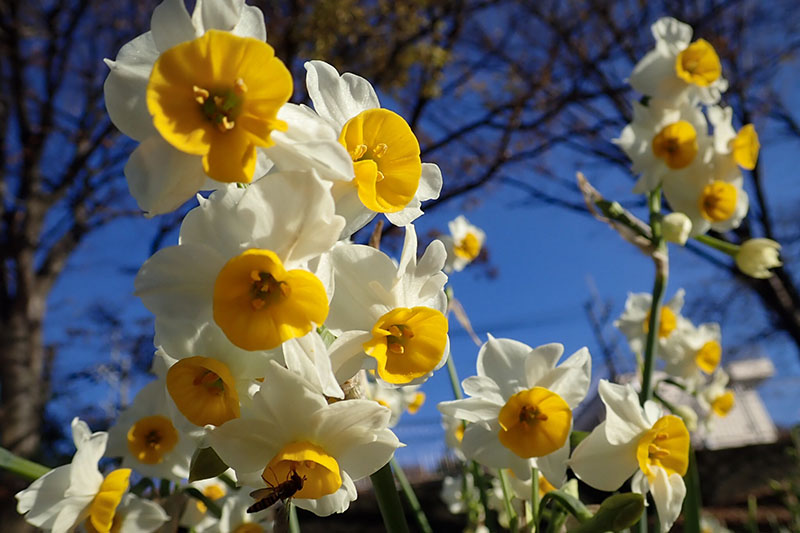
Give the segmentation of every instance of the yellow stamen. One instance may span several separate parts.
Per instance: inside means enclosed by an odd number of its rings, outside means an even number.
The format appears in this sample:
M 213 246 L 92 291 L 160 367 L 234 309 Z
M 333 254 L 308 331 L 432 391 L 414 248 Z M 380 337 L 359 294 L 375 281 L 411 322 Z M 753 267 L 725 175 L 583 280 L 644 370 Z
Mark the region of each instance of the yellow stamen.
M 209 97 L 210 93 L 206 90 L 197 86 L 198 85 L 193 85 L 193 92 L 196 102 L 202 105 Z
M 658 420 L 651 429 L 645 432 L 639 439 L 636 452 L 639 467 L 652 483 L 656 475 L 653 467 L 660 467 L 665 469 L 668 476 L 674 473 L 684 476 L 688 467 L 689 441 L 689 433 L 684 423 L 679 417 L 672 415 L 666 415 Z
M 127 443 L 129 451 L 136 459 L 145 464 L 160 464 L 164 458 L 177 444 L 179 440 L 179 434 L 169 419 L 160 415 L 153 415 L 139 420 L 128 429 L 127 436 Z

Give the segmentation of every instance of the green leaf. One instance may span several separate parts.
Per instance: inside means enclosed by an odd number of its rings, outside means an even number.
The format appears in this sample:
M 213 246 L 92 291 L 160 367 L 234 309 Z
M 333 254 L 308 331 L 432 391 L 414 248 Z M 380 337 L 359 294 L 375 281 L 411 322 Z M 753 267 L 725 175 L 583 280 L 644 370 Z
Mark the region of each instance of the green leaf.
M 602 533 L 610 531 L 616 532 L 628 529 L 638 522 L 641 517 L 645 507 L 645 501 L 642 495 L 634 493 L 613 494 L 603 502 L 593 517 L 582 523 L 576 528 L 570 529 L 568 533 Z
M 570 436 L 570 445 L 573 450 L 590 434 L 586 431 L 579 431 L 573 430 Z
M 189 480 L 190 482 L 217 477 L 226 471 L 229 467 L 219 457 L 215 451 L 210 447 L 198 449 L 194 454 L 191 461 Z
M 330 347 L 331 344 L 335 341 L 337 337 L 332 333 L 330 331 L 325 325 L 321 325 L 317 327 L 317 332 L 321 337 L 326 347 Z
M 50 471 L 50 468 L 17 456 L 4 448 L 0 448 L 0 467 L 30 480 L 35 480 Z

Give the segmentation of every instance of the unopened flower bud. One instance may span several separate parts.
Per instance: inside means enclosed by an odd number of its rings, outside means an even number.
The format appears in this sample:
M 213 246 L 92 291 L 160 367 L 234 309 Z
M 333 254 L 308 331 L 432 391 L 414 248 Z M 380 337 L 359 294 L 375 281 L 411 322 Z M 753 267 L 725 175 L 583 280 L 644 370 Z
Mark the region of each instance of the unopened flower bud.
M 780 244 L 770 239 L 762 238 L 746 240 L 741 246 L 739 251 L 735 258 L 735 262 L 740 270 L 749 276 L 762 279 L 771 277 L 772 273 L 769 269 L 783 265 L 779 258 Z
M 684 422 L 687 428 L 691 432 L 697 431 L 698 418 L 697 413 L 690 407 L 685 405 L 675 406 L 675 414 L 679 416 Z
M 680 212 L 674 212 L 666 215 L 663 219 L 662 227 L 663 229 L 663 235 L 665 240 L 684 246 L 692 229 L 692 223 L 688 216 Z

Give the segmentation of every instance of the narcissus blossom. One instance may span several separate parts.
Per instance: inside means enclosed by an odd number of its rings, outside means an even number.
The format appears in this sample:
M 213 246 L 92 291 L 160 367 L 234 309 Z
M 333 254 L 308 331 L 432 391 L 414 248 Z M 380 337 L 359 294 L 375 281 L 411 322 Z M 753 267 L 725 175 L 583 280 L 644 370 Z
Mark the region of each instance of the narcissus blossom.
M 199 533 L 204 533 L 217 525 L 219 521 L 212 513 L 208 511 L 208 507 L 202 501 L 192 499 L 184 508 L 179 524 L 183 527 L 191 529 Z M 221 479 L 216 477 L 197 481 L 188 484 L 188 486 L 196 489 L 212 502 L 222 505 L 231 488 Z M 235 477 L 232 470 L 228 469 L 225 473 L 231 480 Z
M 460 215 L 448 223 L 448 228 L 451 234 L 440 237 L 447 251 L 447 261 L 444 268 L 445 272 L 460 271 L 477 258 L 481 252 L 485 238 L 485 232 L 476 226 L 470 223 L 463 215 Z
M 632 475 L 632 491 L 643 494 L 649 490 L 656 504 L 662 533 L 668 531 L 679 515 L 686 490 L 683 479 L 688 467 L 690 439 L 689 433 L 682 419 L 673 415 L 662 415 L 659 406 L 650 400 L 642 408 L 639 404 L 638 395 L 630 385 L 623 386 L 600 380 L 598 392 L 606 408 L 606 420 L 599 425 L 575 449 L 569 461 L 570 466 L 578 478 L 595 488 L 606 491 L 615 491 Z
M 336 133 L 338 140 L 352 160 L 352 175 L 335 177 L 332 192 L 336 200 L 337 212 L 348 220 L 342 237 L 347 237 L 366 224 L 378 213 L 384 213 L 389 221 L 398 226 L 407 225 L 422 214 L 421 202 L 438 197 L 442 184 L 442 175 L 437 165 L 421 162 L 419 142 L 407 122 L 397 113 L 381 107 L 374 89 L 367 80 L 350 73 L 340 75 L 334 67 L 322 61 L 306 62 L 308 92 L 316 112 Z M 316 156 L 326 169 L 319 174 L 327 178 L 336 168 L 349 172 L 347 167 L 339 163 L 326 163 Z M 284 163 L 280 158 L 273 157 L 280 169 Z M 294 149 L 301 150 L 303 145 L 297 142 Z M 332 155 L 333 161 L 338 161 L 339 155 Z M 328 136 L 323 134 L 320 140 L 325 140 Z
M 470 398 L 439 403 L 440 412 L 468 422 L 460 448 L 466 456 L 490 467 L 511 469 L 519 479 L 528 479 L 531 475 L 531 468 L 536 465 L 549 481 L 559 486 L 565 481 L 566 461 L 569 455 L 569 437 L 572 427 L 572 410 L 584 399 L 590 383 L 591 361 L 588 349 L 582 348 L 557 366 L 557 362 L 563 353 L 563 346 L 559 344 L 547 344 L 533 349 L 522 343 L 509 339 L 491 339 L 482 346 L 477 361 L 477 375 L 464 380 L 462 386 Z
M 781 248 L 780 244 L 770 239 L 762 238 L 755 238 L 743 242 L 735 258 L 735 261 L 740 271 L 754 278 L 765 279 L 771 277 L 773 274 L 770 269 L 782 266 L 779 253 Z
M 346 244 L 338 244 L 331 253 L 336 291 L 331 302 L 331 315 L 326 325 L 340 337 L 331 345 L 332 366 L 340 382 L 351 377 L 364 366 L 375 369 L 377 377 L 390 385 L 417 385 L 426 380 L 432 372 L 444 364 L 449 352 L 448 322 L 446 316 L 447 298 L 443 289 L 447 277 L 442 271 L 446 255 L 442 242 L 433 241 L 417 262 L 417 239 L 413 224 L 406 228 L 405 241 L 399 265 L 381 251 L 367 246 Z
M 274 531 L 274 514 L 273 510 L 268 509 L 255 513 L 248 513 L 247 508 L 253 504 L 253 498 L 249 496 L 248 490 L 241 490 L 225 499 L 221 509 L 221 516 L 214 526 L 208 529 L 208 533 L 266 533 Z
M 681 333 L 676 348 L 665 355 L 667 362 L 664 371 L 671 376 L 677 377 L 684 381 L 689 390 L 694 390 L 697 384 L 703 380 L 703 375 L 712 375 L 717 368 L 721 360 L 722 351 L 721 342 L 721 331 L 718 323 L 704 323 L 697 327 L 690 323 Z
M 236 473 L 240 483 L 254 487 L 274 486 L 287 480 L 295 473 L 303 478 L 303 488 L 294 495 L 294 504 L 322 516 L 344 511 L 357 496 L 353 482 L 373 473 L 387 463 L 400 443 L 387 427 L 390 411 L 370 400 L 346 400 L 330 404 L 303 378 L 272 361 L 263 385 L 253 399 L 254 408 L 250 417 L 231 420 L 209 433 L 209 443 L 219 455 Z
M 220 328 L 231 343 L 244 350 L 269 350 L 289 339 L 304 336 L 328 317 L 330 266 L 321 256 L 337 241 L 345 220 L 334 214 L 329 182 L 323 182 L 313 172 L 272 173 L 244 190 L 231 186 L 217 191 L 208 199 L 199 199 L 200 206 L 192 210 L 182 222 L 179 245 L 160 250 L 143 265 L 135 280 L 136 293 L 155 315 L 157 330 L 163 321 L 180 320 L 192 322 L 197 327 L 212 321 Z
M 714 374 L 710 383 L 698 391 L 697 398 L 699 404 L 707 413 L 706 420 L 710 421 L 713 415 L 722 418 L 728 415 L 735 404 L 735 395 L 732 389 L 726 388 L 729 381 L 729 376 L 725 371 L 718 369 Z
M 727 90 L 728 82 L 723 78 L 719 56 L 709 42 L 702 38 L 692 41 L 692 27 L 671 17 L 664 17 L 655 22 L 650 28 L 656 42 L 655 48 L 647 54 L 638 62 L 630 76 L 630 83 L 633 88 L 644 95 L 660 99 L 675 101 L 682 97 L 708 104 L 719 102 L 721 93 Z
M 709 106 L 708 111 L 709 120 L 714 128 L 714 145 L 717 153 L 726 155 L 730 158 L 731 163 L 748 170 L 754 170 L 759 155 L 760 147 L 758 136 L 752 124 L 746 124 L 737 132 L 733 129 L 732 122 L 733 109 L 731 107 Z
M 35 481 L 26 489 L 16 494 L 18 512 L 25 515 L 25 520 L 36 527 L 56 533 L 67 533 L 86 521 L 88 529 L 101 533 L 109 533 L 115 522 L 116 511 L 128 489 L 131 470 L 127 468 L 116 469 L 105 476 L 98 470 L 98 462 L 105 452 L 108 435 L 105 431 L 92 433 L 86 423 L 75 417 L 71 423 L 73 440 L 77 450 L 70 464 L 55 468 Z
M 267 43 L 263 16 L 259 10 L 239 0 L 198 2 L 191 17 L 181 0 L 165 0 L 153 12 L 151 30 L 123 46 L 115 61 L 106 60 L 110 71 L 104 87 L 106 105 L 112 121 L 124 133 L 141 143 L 133 153 L 125 168 L 130 190 L 142 209 L 151 215 L 172 211 L 201 189 L 213 189 L 226 182 L 248 182 L 268 170 L 265 157 L 257 166 L 257 147 L 271 146 L 270 132 L 286 128 L 286 123 L 276 117 L 278 110 L 292 94 L 292 76 Z
M 632 351 L 639 356 L 643 356 L 648 329 L 652 296 L 648 293 L 629 293 L 623 314 L 614 322 L 614 326 L 618 328 L 626 337 Z M 679 289 L 673 298 L 660 308 L 660 318 L 657 335 L 658 347 L 658 355 L 667 361 L 676 357 L 681 332 L 689 326 L 690 322 L 680 314 L 684 301 L 685 290 Z

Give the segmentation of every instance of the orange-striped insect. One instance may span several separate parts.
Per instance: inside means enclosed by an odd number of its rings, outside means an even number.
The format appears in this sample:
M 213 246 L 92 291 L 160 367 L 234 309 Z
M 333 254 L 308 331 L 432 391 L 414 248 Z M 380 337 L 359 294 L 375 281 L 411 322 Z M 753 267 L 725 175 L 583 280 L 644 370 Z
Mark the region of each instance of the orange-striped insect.
M 292 471 L 290 477 L 286 480 L 273 486 L 269 482 L 265 480 L 270 486 L 266 488 L 256 490 L 250 493 L 250 496 L 259 500 L 247 508 L 247 513 L 255 513 L 266 509 L 279 501 L 285 501 L 290 499 L 298 492 L 302 490 L 304 482 L 306 478 L 298 475 L 296 471 Z

